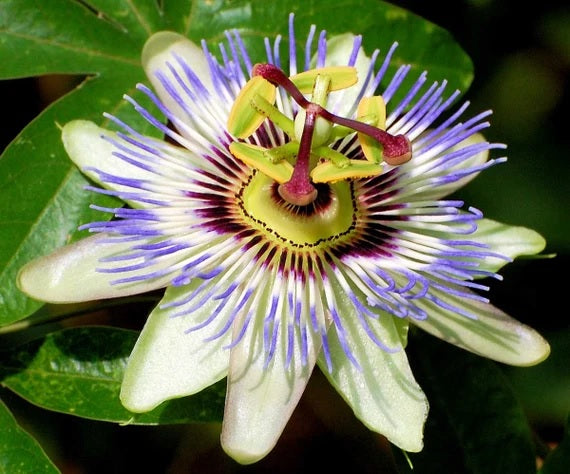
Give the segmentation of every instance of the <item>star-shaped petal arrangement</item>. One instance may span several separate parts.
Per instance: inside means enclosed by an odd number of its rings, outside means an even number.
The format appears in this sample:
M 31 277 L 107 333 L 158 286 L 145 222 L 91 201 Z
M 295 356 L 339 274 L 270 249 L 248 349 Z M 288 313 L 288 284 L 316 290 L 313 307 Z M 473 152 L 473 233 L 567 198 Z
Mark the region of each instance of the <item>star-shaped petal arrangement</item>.
M 143 135 L 112 116 L 107 116 L 123 129 L 118 134 L 81 120 L 64 125 L 63 143 L 73 162 L 97 184 L 89 189 L 123 199 L 128 207 L 100 208 L 114 219 L 84 225 L 95 235 L 27 264 L 19 274 L 19 285 L 26 293 L 40 300 L 63 303 L 118 297 L 166 288 L 162 301 L 150 315 L 129 360 L 121 392 L 122 403 L 135 413 L 150 410 L 166 400 L 193 394 L 225 377 L 229 378 L 221 442 L 227 453 L 243 464 L 258 461 L 274 447 L 317 364 L 364 424 L 406 451 L 420 451 L 429 403 L 411 373 L 405 351 L 410 323 L 460 347 L 504 363 L 523 366 L 538 363 L 549 354 L 549 346 L 539 334 L 489 304 L 481 278 L 497 278 L 500 267 L 519 255 L 539 253 L 546 244 L 536 232 L 483 219 L 482 212 L 448 196 L 502 158 L 489 159 L 490 152 L 505 146 L 487 142 L 479 132 L 488 127 L 488 111 L 463 120 L 467 103 L 445 116 L 459 93 L 446 94 L 446 83 L 427 85 L 427 73 L 422 73 L 401 100 L 394 99 L 411 67 L 403 65 L 390 77 L 386 74 L 396 44 L 382 58 L 378 50 L 368 57 L 361 47 L 362 38 L 348 34 L 328 39 L 310 28 L 301 61 L 297 61 L 293 18 L 291 14 L 288 55 L 280 55 L 280 37 L 266 41 L 267 61 L 254 66 L 237 31 L 228 31 L 219 62 L 204 43 L 200 46 L 173 32 L 161 32 L 149 38 L 141 58 L 154 90 L 138 85 L 168 120 L 168 126 L 130 97 L 125 99 L 166 137 L 163 141 Z

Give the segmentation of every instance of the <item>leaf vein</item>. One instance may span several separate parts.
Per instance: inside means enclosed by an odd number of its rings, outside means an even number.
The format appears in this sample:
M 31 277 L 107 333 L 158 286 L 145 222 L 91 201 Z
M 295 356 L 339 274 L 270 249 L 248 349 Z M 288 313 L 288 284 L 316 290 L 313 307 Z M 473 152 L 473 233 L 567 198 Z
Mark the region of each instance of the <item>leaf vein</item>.
M 149 36 L 152 34 L 152 29 L 150 25 L 145 21 L 144 17 L 136 7 L 133 3 L 132 0 L 126 0 L 127 3 L 135 16 L 143 28 Z

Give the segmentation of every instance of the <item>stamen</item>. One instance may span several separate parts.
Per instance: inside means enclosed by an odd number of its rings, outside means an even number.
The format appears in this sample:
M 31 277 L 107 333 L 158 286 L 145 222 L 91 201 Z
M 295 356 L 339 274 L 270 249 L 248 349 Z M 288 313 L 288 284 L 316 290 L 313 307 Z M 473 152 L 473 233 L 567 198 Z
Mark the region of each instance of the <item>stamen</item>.
M 411 143 L 405 135 L 398 135 L 394 136 L 381 129 L 365 123 L 335 115 L 330 112 L 323 107 L 314 108 L 316 116 L 321 117 L 334 124 L 346 127 L 373 138 L 383 146 L 382 154 L 384 161 L 391 165 L 400 165 L 410 160 L 412 156 Z M 262 77 L 274 85 L 283 87 L 302 108 L 307 109 L 316 105 L 306 99 L 293 80 L 285 75 L 279 68 L 270 64 L 255 64 L 251 75 Z M 336 74 L 336 71 L 331 71 L 333 77 L 341 77 L 340 83 L 344 85 L 338 88 L 344 88 L 348 82 L 341 74 Z M 312 79 L 318 74 L 318 70 L 301 73 Z M 304 76 L 300 83 L 305 84 L 306 80 Z M 330 90 L 334 90 L 332 83 Z M 331 68 L 335 69 L 344 70 L 341 68 Z
M 254 77 L 242 88 L 230 112 L 227 123 L 228 129 L 232 134 L 239 138 L 246 138 L 255 132 L 266 118 L 262 109 L 263 105 L 271 107 L 276 99 L 276 92 L 275 87 L 266 80 L 261 77 Z M 258 107 L 251 106 L 252 101 L 257 99 Z
M 296 206 L 306 206 L 316 200 L 317 192 L 314 182 L 329 182 L 379 175 L 382 170 L 380 163 L 384 161 L 391 165 L 399 165 L 411 159 L 412 154 L 410 140 L 404 135 L 392 135 L 385 131 L 386 112 L 383 97 L 373 97 L 360 100 L 357 120 L 337 116 L 326 109 L 329 92 L 352 87 L 358 80 L 355 67 L 349 66 L 320 67 L 287 77 L 276 64 L 262 63 L 253 66 L 251 79 L 242 89 L 234 102 L 228 121 L 228 131 L 238 138 L 245 139 L 255 133 L 266 119 L 286 133 L 292 141 L 274 150 L 240 142 L 230 144 L 231 153 L 245 163 L 258 169 L 279 182 L 278 192 L 285 201 Z M 332 141 L 338 139 L 340 129 L 341 137 L 357 131 L 359 140 L 365 159 L 350 159 L 339 151 L 329 147 Z M 293 121 L 275 106 L 277 86 L 281 86 L 301 108 Z M 311 101 L 304 96 L 311 92 Z

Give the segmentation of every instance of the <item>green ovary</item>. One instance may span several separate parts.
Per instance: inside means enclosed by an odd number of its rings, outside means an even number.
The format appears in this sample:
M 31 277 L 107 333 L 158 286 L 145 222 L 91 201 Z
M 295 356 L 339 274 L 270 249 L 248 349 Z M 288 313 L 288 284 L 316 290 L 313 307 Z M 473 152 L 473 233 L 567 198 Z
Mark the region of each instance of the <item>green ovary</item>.
M 307 213 L 297 212 L 298 210 L 275 197 L 274 188 L 275 184 L 273 180 L 262 173 L 256 173 L 243 189 L 242 200 L 246 218 L 254 226 L 274 236 L 282 242 L 295 246 L 312 246 L 324 241 L 329 241 L 347 233 L 353 225 L 355 213 L 350 184 L 346 181 L 330 184 L 330 201 L 320 206 L 316 206 L 315 210 Z

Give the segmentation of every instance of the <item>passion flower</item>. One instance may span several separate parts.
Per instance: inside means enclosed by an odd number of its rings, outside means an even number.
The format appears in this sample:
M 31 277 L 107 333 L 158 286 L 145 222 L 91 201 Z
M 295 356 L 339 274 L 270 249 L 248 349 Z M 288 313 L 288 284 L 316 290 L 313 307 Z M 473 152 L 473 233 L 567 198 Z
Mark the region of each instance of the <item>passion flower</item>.
M 291 15 L 288 55 L 280 56 L 280 37 L 266 43 L 267 58 L 254 66 L 237 31 L 227 32 L 219 62 L 204 43 L 201 48 L 176 33 L 162 32 L 151 37 L 143 50 L 142 62 L 154 89 L 138 85 L 167 119 L 168 125 L 130 97 L 125 97 L 143 117 L 164 135 L 164 141 L 145 136 L 111 115 L 105 115 L 124 130 L 116 134 L 84 120 L 66 124 L 62 140 L 70 157 L 96 185 L 89 190 L 122 198 L 128 207 L 98 208 L 113 218 L 81 227 L 97 234 L 25 265 L 19 276 L 20 287 L 33 297 L 50 302 L 73 302 L 124 296 L 166 287 L 163 299 L 150 316 L 130 357 L 121 392 L 122 403 L 133 412 L 149 411 L 167 399 L 193 394 L 227 376 L 228 388 L 222 434 L 223 449 L 243 464 L 265 457 L 277 441 L 303 391 L 316 363 L 366 426 L 382 434 L 405 451 L 420 451 L 428 403 L 412 374 L 404 350 L 410 323 L 467 350 L 510 364 L 531 365 L 547 357 L 548 345 L 537 333 L 493 307 L 481 293 L 487 289 L 481 277 L 498 278 L 496 271 L 515 256 L 540 252 L 545 242 L 535 232 L 486 220 L 478 210 L 448 196 L 484 170 L 505 158 L 488 159 L 490 152 L 505 146 L 485 141 L 480 132 L 488 126 L 488 111 L 462 120 L 467 104 L 444 116 L 459 93 L 446 94 L 446 83 L 426 85 L 427 75 L 422 72 L 408 92 L 398 94 L 411 66 L 400 66 L 392 77 L 386 75 L 395 44 L 380 61 L 379 50 L 368 57 L 361 48 L 361 37 L 347 34 L 327 40 L 323 30 L 314 47 L 315 27 L 310 28 L 302 60 L 298 63 Z

